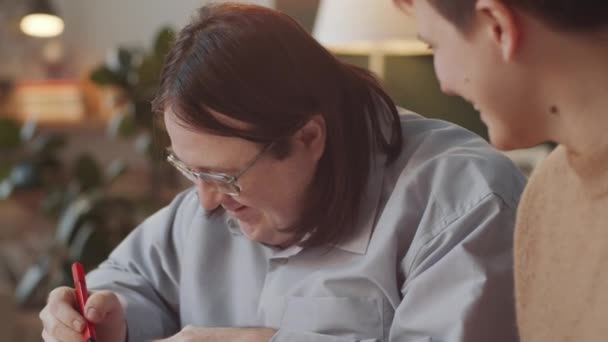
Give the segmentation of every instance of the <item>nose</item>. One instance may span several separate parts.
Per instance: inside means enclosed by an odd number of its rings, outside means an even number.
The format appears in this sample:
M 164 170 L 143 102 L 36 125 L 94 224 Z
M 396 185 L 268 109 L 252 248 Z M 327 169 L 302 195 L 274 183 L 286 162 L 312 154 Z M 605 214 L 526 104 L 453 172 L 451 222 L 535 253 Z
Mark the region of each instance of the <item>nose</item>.
M 196 184 L 196 188 L 199 196 L 199 199 L 203 208 L 208 211 L 212 210 L 218 207 L 221 203 L 223 199 L 226 195 L 221 192 L 214 186 L 207 183 L 203 181 L 199 180 Z

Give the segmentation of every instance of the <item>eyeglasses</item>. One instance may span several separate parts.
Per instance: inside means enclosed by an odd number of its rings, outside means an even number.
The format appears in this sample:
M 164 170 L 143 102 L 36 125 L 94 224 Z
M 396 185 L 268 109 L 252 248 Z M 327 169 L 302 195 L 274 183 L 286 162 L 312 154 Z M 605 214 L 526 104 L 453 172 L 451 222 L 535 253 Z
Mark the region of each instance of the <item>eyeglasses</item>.
M 241 187 L 237 182 L 264 154 L 264 153 L 270 149 L 273 143 L 269 143 L 239 172 L 234 176 L 222 173 L 206 172 L 200 172 L 192 170 L 175 156 L 170 148 L 167 149 L 168 154 L 167 161 L 184 175 L 186 178 L 195 183 L 200 180 L 209 185 L 213 186 L 222 193 L 232 196 L 238 196 L 241 191 Z

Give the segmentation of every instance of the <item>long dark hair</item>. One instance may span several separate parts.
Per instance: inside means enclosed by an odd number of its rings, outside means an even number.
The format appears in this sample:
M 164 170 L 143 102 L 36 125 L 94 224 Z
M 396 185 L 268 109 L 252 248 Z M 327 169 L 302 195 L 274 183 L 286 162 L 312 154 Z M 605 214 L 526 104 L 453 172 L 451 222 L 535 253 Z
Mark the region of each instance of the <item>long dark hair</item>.
M 297 240 L 310 233 L 303 245 L 311 246 L 339 242 L 350 233 L 360 208 L 361 199 L 369 177 L 369 170 L 375 154 L 384 153 L 390 163 L 400 153 L 402 141 L 401 129 L 396 106 L 368 71 L 341 62 L 325 49 L 289 16 L 261 6 L 223 3 L 205 6 L 200 9 L 194 19 L 182 29 L 166 59 L 161 75 L 160 91 L 153 103 L 154 110 L 161 113 L 169 109 L 182 121 L 194 129 L 214 134 L 238 137 L 262 144 L 275 141 L 273 152 L 276 158 L 283 158 L 290 154 L 288 139 L 314 115 L 323 115 L 326 125 L 326 138 L 325 151 L 319 162 L 305 211 L 297 225 L 291 228 Z M 224 124 L 211 114 L 210 109 L 249 124 L 249 129 L 237 129 Z

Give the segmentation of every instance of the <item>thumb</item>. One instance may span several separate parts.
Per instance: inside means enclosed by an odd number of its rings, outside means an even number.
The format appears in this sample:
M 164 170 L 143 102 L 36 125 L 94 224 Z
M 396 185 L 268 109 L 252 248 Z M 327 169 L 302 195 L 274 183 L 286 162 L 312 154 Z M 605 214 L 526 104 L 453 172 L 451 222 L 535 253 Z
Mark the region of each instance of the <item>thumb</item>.
M 114 320 L 118 319 L 122 320 L 123 312 L 122 307 L 118 298 L 112 291 L 98 291 L 91 294 L 86 303 L 84 312 L 86 319 L 93 323 L 104 323 L 109 320 Z

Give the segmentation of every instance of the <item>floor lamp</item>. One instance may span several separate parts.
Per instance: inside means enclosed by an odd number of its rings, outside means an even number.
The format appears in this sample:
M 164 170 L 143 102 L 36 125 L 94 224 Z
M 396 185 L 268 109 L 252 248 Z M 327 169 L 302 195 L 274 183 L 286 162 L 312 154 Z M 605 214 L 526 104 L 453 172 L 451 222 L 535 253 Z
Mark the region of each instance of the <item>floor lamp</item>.
M 398 55 L 402 56 L 417 55 L 428 55 L 432 53 L 426 45 L 417 39 L 417 33 L 413 16 L 405 14 L 395 6 L 391 0 L 320 0 L 318 12 L 313 31 L 315 38 L 331 51 L 337 54 L 360 55 L 369 56 L 369 69 L 377 75 L 380 79 L 384 79 L 384 56 L 389 55 Z

